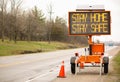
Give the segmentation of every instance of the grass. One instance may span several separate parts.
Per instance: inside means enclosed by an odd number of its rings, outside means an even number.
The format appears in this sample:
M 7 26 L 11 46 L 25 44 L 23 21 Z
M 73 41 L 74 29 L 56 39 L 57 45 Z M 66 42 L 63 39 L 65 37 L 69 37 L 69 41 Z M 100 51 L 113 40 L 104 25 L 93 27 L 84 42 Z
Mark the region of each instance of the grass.
M 120 51 L 119 51 L 113 60 L 114 60 L 115 63 L 114 68 L 116 70 L 117 74 L 120 74 Z
M 16 45 L 14 42 L 10 41 L 5 40 L 7 41 L 3 42 L 0 41 L 0 56 L 2 56 L 15 55 L 29 53 L 44 52 L 57 50 L 64 49 L 72 48 L 79 47 L 71 44 L 70 44 L 58 42 L 51 42 L 50 44 L 47 42 L 32 41 L 31 42 L 23 41 L 17 41 Z

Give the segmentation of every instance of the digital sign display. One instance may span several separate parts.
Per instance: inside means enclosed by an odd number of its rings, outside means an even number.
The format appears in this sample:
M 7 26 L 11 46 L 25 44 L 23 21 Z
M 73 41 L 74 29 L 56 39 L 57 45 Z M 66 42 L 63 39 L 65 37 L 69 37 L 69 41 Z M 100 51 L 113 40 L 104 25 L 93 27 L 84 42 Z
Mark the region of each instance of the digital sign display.
M 75 11 L 77 12 L 69 12 L 69 34 L 72 35 L 103 35 L 101 34 L 105 35 L 109 35 L 111 33 L 110 30 L 111 32 L 110 23 L 110 11 L 96 11 L 86 12 L 88 11 L 84 12 L 86 11 L 81 12 Z

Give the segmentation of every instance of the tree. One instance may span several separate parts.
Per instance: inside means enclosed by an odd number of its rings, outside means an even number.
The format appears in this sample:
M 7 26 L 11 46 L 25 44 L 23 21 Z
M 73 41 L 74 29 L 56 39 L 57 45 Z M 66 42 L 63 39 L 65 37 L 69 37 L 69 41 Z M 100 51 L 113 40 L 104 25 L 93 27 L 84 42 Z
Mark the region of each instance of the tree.
M 1 23 L 2 21 L 1 26 L 1 34 L 2 42 L 4 42 L 4 33 L 5 29 L 4 31 L 5 27 L 5 17 L 7 4 L 7 0 L 0 0 L 0 6 L 2 18 Z
M 36 6 L 30 10 L 28 11 L 21 11 L 20 9 L 22 2 L 22 0 L 10 0 L 11 5 L 8 5 L 12 8 L 11 9 L 10 11 L 7 11 L 7 8 L 6 10 L 8 3 L 7 5 L 7 0 L 0 0 L 0 37 L 4 42 L 4 38 L 9 38 L 11 42 L 12 39 L 16 43 L 17 40 L 38 41 L 48 41 L 49 44 L 52 41 L 59 41 L 71 43 L 86 43 L 87 39 L 86 37 L 72 36 L 68 36 L 68 28 L 66 24 L 66 20 L 64 18 L 56 16 L 55 21 L 52 16 L 53 14 L 53 6 L 50 4 L 48 8 L 48 11 L 49 17 L 47 20 L 42 11 L 43 10 L 38 9 L 38 7 Z
M 11 0 L 11 13 L 13 22 L 10 22 L 14 25 L 12 25 L 14 29 L 12 30 L 14 30 L 13 33 L 14 33 L 13 35 L 14 39 L 13 37 L 15 43 L 16 43 L 18 34 L 17 30 L 18 32 L 17 25 L 17 16 L 20 14 L 18 14 L 21 3 L 22 5 L 22 0 Z
M 23 11 L 17 18 L 17 25 L 18 29 L 17 27 L 18 31 L 18 40 L 26 40 L 26 24 L 27 20 L 26 19 L 27 17 L 25 16 L 27 16 L 25 11 Z
M 57 16 L 55 20 L 54 26 L 52 27 L 51 32 L 51 36 L 52 40 L 60 41 L 64 41 L 64 40 L 66 37 L 66 31 L 67 33 L 66 28 L 67 30 L 66 21 L 64 19 Z
M 33 10 L 32 11 L 33 16 L 34 20 L 34 25 L 36 29 L 35 32 L 36 30 L 35 35 L 37 40 L 42 40 L 42 38 L 43 38 L 45 34 L 45 29 L 46 31 L 45 26 L 45 21 L 46 17 L 45 19 L 44 14 L 42 11 L 43 10 L 40 10 L 35 6 Z

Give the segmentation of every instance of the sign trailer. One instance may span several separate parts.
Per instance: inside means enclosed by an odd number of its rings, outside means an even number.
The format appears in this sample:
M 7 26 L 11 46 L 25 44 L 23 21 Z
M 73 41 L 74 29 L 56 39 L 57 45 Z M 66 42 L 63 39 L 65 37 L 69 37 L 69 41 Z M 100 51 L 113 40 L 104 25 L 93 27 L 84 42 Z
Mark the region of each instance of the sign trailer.
M 84 69 L 84 67 L 96 67 L 100 67 L 100 76 L 102 73 L 102 67 L 104 67 L 104 73 L 108 73 L 108 67 L 109 61 L 109 57 L 104 56 L 104 43 L 102 43 L 96 42 L 98 43 L 92 42 L 92 36 L 95 35 L 110 35 L 111 33 L 111 26 L 110 28 L 111 24 L 110 24 L 111 22 L 110 11 L 100 10 L 80 10 L 82 11 L 78 11 L 70 12 L 68 13 L 69 17 L 69 21 L 68 19 L 69 25 L 69 35 L 77 35 L 88 36 L 88 41 L 89 45 L 89 53 L 88 55 L 82 55 L 78 56 L 79 53 L 76 53 L 74 54 L 80 58 L 78 58 L 74 56 L 73 58 L 72 56 L 70 61 L 71 65 L 71 73 L 73 74 L 77 73 L 76 70 L 77 66 L 80 69 Z M 86 53 L 86 50 L 88 50 L 88 49 L 84 49 Z M 89 66 L 88 65 L 89 62 Z

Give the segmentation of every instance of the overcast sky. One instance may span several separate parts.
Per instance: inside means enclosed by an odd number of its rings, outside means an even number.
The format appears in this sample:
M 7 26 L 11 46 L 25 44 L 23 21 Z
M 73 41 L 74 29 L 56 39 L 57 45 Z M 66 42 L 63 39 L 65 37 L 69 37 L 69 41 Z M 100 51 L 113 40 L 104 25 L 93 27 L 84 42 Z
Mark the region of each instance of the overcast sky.
M 77 5 L 104 5 L 105 10 L 107 10 L 111 11 L 111 17 L 112 21 L 111 26 L 111 35 L 99 36 L 101 38 L 96 37 L 93 39 L 98 39 L 102 41 L 102 40 L 106 41 L 107 39 L 107 41 L 111 40 L 116 41 L 120 41 L 120 0 L 23 0 L 23 8 L 26 10 L 34 7 L 35 5 L 44 12 L 47 17 L 48 15 L 47 11 L 48 12 L 47 10 L 50 3 L 51 5 L 52 3 L 53 11 L 54 12 L 52 16 L 54 19 L 55 17 L 56 16 L 65 17 L 63 18 L 67 20 L 68 16 L 68 12 L 71 11 L 75 11 L 75 10 L 77 7 Z

